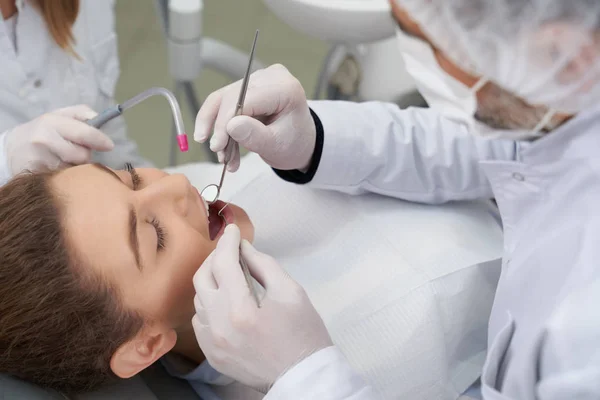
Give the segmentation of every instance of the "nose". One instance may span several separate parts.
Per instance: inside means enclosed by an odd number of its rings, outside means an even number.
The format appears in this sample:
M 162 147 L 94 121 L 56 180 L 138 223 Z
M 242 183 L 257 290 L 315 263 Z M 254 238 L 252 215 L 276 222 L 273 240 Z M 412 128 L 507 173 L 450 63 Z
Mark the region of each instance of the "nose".
M 151 209 L 158 207 L 173 207 L 176 213 L 182 216 L 187 216 L 189 208 L 190 202 L 191 185 L 188 179 L 182 174 L 172 174 L 154 181 L 137 192 L 139 203 L 141 207 L 147 207 Z

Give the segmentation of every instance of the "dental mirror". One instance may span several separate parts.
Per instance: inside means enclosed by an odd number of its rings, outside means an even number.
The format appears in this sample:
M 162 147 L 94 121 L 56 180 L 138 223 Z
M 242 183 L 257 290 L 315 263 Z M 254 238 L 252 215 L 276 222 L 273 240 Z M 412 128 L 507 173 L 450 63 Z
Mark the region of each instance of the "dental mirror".
M 217 200 L 219 196 L 220 192 L 220 187 L 216 184 L 209 184 L 201 191 L 201 195 L 205 201 L 209 204 L 214 204 Z

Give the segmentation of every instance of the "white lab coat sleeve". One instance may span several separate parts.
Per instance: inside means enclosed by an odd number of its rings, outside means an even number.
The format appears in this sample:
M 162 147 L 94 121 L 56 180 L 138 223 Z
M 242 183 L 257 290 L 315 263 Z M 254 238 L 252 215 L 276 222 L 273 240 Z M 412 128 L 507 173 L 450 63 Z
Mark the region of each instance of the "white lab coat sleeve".
M 9 181 L 12 176 L 8 163 L 8 159 L 6 153 L 6 149 L 5 142 L 8 131 L 7 131 L 0 134 L 0 186 L 4 185 Z
M 135 142 L 128 137 L 126 123 L 124 117 L 120 116 L 102 126 L 100 130 L 112 139 L 115 145 L 113 150 L 109 152 L 94 152 L 93 159 L 97 162 L 115 169 L 122 169 L 126 163 L 130 163 L 135 167 L 153 167 L 153 164 L 148 160 L 142 157 Z M 116 103 L 112 100 L 106 99 L 98 110 L 103 110 Z
M 432 203 L 441 203 L 449 201 L 492 197 L 491 186 L 478 163 L 484 160 L 515 160 L 516 144 L 512 141 L 489 140 L 475 137 L 469 133 L 466 126 L 439 115 L 435 110 L 424 108 L 401 109 L 392 104 L 376 102 L 356 103 L 333 101 L 313 101 L 308 104 L 323 124 L 324 142 L 320 163 L 310 185 L 314 187 L 339 191 L 351 194 L 371 192 L 417 202 Z
M 308 357 L 288 371 L 280 378 L 276 382 L 263 400 L 300 400 L 317 399 L 340 400 L 377 400 L 382 399 L 371 386 L 367 385 L 360 375 L 354 372 L 341 352 L 337 347 L 333 346 L 321 350 Z

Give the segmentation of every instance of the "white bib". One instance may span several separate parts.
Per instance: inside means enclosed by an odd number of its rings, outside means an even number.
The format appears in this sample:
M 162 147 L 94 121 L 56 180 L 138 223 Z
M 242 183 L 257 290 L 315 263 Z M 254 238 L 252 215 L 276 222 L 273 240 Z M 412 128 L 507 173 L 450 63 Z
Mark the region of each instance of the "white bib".
M 354 196 L 317 190 L 283 182 L 255 155 L 245 157 L 239 172 L 227 177 L 223 195 L 245 209 L 256 226 L 255 247 L 275 257 L 306 290 L 325 322 L 335 344 L 339 346 L 355 369 L 387 398 L 436 399 L 454 399 L 479 377 L 485 357 L 488 319 L 500 270 L 500 259 L 502 252 L 502 231 L 488 202 L 476 202 L 439 206 L 420 205 L 374 195 Z M 185 173 L 198 188 L 219 178 L 220 166 L 182 166 L 176 171 Z

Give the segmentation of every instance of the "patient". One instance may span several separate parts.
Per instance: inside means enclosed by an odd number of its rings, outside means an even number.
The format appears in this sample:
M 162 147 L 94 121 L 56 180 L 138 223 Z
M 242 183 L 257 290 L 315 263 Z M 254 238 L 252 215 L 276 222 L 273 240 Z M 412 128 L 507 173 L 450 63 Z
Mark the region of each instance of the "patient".
M 193 312 L 192 276 L 214 247 L 224 225 L 215 214 L 222 204 L 214 205 L 208 216 L 196 190 L 219 179 L 222 165 L 201 163 L 175 167 L 173 176 L 153 169 L 113 171 L 97 165 L 76 166 L 59 172 L 21 175 L 0 190 L 0 371 L 65 392 L 82 392 L 96 387 L 114 376 L 131 377 L 160 358 L 171 374 L 186 379 L 203 399 L 257 399 L 261 395 L 216 373 L 204 360 L 189 323 Z M 456 399 L 480 374 L 486 351 L 486 326 L 499 273 L 499 260 L 502 253 L 502 234 L 494 208 L 484 201 L 431 207 L 373 195 L 355 196 L 292 185 L 278 178 L 257 154 L 249 154 L 236 174 L 228 175 L 221 198 L 242 205 L 225 209 L 228 222 L 237 222 L 245 239 L 253 239 L 256 248 L 275 257 L 294 279 L 304 287 L 335 341 L 354 368 L 386 398 Z M 248 215 L 258 227 L 255 234 Z
M 116 375 L 123 378 L 132 377 L 169 352 L 177 353 L 198 364 L 205 359 L 195 340 L 190 320 L 194 313 L 192 276 L 214 248 L 224 228 L 223 220 L 215 214 L 224 203 L 214 205 L 208 213 L 198 192 L 183 175 L 171 175 L 156 169 L 138 169 L 112 170 L 100 165 L 84 165 L 55 172 L 25 174 L 17 177 L 0 189 L 0 343 L 0 371 L 63 392 L 79 392 L 93 389 Z M 228 223 L 234 222 L 240 226 L 243 237 L 251 241 L 255 232 L 246 212 L 231 204 L 224 213 Z

